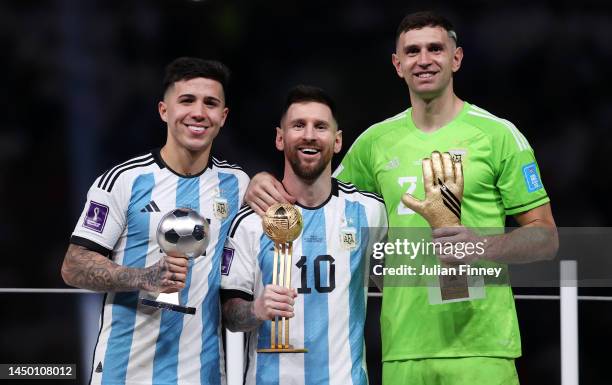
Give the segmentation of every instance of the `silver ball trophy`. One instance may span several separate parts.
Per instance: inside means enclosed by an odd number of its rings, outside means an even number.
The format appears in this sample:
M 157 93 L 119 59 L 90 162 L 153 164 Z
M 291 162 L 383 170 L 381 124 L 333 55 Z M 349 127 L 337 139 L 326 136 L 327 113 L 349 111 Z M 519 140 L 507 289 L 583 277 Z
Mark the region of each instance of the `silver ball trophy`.
M 193 210 L 188 208 L 178 208 L 172 210 L 164 215 L 160 221 L 157 229 L 156 238 L 159 246 L 164 253 L 176 252 L 185 254 L 190 259 L 194 259 L 202 255 L 205 251 L 208 245 L 210 239 L 208 222 L 200 214 Z M 144 305 L 188 314 L 195 314 L 195 308 L 180 304 L 180 299 L 179 292 L 172 293 L 148 293 L 155 299 L 147 298 L 141 298 L 140 303 Z

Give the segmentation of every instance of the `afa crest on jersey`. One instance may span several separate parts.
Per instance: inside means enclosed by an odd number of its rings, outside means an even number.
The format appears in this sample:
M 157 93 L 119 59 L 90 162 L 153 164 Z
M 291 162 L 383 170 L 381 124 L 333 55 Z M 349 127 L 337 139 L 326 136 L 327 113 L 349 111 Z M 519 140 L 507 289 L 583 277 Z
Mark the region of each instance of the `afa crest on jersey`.
M 221 220 L 227 218 L 227 217 L 229 213 L 229 208 L 227 199 L 220 197 L 218 197 L 213 200 L 213 212 L 216 218 Z
M 355 227 L 344 227 L 340 229 L 340 239 L 342 247 L 347 250 L 352 250 L 356 248 L 358 243 L 357 238 L 357 233 Z

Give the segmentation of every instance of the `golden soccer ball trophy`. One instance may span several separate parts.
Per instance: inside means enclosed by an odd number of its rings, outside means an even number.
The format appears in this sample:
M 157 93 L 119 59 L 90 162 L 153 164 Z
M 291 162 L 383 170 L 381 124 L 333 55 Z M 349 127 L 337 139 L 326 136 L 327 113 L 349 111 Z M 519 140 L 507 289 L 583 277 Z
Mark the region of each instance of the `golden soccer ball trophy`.
M 292 242 L 300 236 L 303 226 L 303 222 L 301 214 L 293 205 L 286 203 L 278 203 L 269 207 L 262 219 L 262 226 L 265 233 L 274 243 L 274 258 L 272 266 L 273 270 L 272 275 L 272 284 L 291 288 L 292 252 Z M 289 319 L 284 317 L 276 317 L 271 322 L 271 344 L 270 348 L 264 348 L 256 350 L 260 353 L 304 353 L 308 350 L 301 348 L 296 348 L 289 344 Z
M 301 234 L 303 223 L 301 214 L 293 205 L 286 203 L 278 203 L 269 207 L 262 220 L 263 229 L 267 236 L 276 243 L 285 243 L 294 241 Z

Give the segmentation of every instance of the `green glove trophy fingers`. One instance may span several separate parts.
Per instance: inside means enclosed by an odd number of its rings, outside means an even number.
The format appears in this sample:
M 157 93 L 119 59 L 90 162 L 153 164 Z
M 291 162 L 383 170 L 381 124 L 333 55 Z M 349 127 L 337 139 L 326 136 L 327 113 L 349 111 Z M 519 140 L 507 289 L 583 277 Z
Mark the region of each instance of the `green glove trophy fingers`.
M 442 154 L 435 150 L 431 155 L 431 158 L 425 158 L 422 162 L 422 167 L 425 195 L 425 200 L 419 200 L 407 193 L 402 196 L 402 202 L 409 208 L 413 210 L 425 218 L 432 228 L 448 227 L 459 226 L 461 218 L 461 202 L 463 194 L 463 184 L 464 180 L 461 162 L 454 162 L 450 154 L 446 152 Z

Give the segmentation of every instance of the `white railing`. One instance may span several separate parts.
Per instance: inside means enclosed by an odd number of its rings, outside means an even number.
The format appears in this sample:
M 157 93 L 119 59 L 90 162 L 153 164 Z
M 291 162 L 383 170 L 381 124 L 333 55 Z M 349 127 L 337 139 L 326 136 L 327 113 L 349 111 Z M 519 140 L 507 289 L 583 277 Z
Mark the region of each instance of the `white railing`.
M 577 261 L 561 260 L 560 265 L 560 295 L 515 295 L 516 300 L 560 300 L 561 337 L 561 377 L 562 385 L 578 385 L 578 300 L 599 301 L 612 301 L 612 297 L 598 296 L 577 296 Z M 226 345 L 227 385 L 241 385 L 243 380 L 244 362 L 244 333 L 234 333 L 227 331 L 226 336 Z M 21 288 L 0 288 L 0 293 L 15 294 L 21 293 L 92 294 L 100 294 L 89 290 L 79 289 Z M 381 297 L 383 293 L 368 293 L 368 297 Z M 88 352 L 93 351 L 93 346 L 85 346 L 83 351 Z M 84 362 L 91 361 L 89 357 Z
M 515 295 L 515 299 L 524 300 L 560 300 L 561 334 L 561 375 L 562 385 L 578 385 L 578 300 L 597 300 L 612 301 L 612 297 L 582 296 L 577 296 L 577 272 L 576 261 L 561 260 L 560 265 L 560 295 Z M 244 334 L 227 332 L 226 336 L 227 374 L 227 385 L 242 385 L 244 368 Z M 368 293 L 368 297 L 382 297 L 382 293 L 378 292 Z
M 561 261 L 560 272 L 560 312 L 561 334 L 561 375 L 562 385 L 578 385 L 579 381 L 578 374 L 578 309 L 577 280 L 577 265 L 576 261 L 566 261 Z

